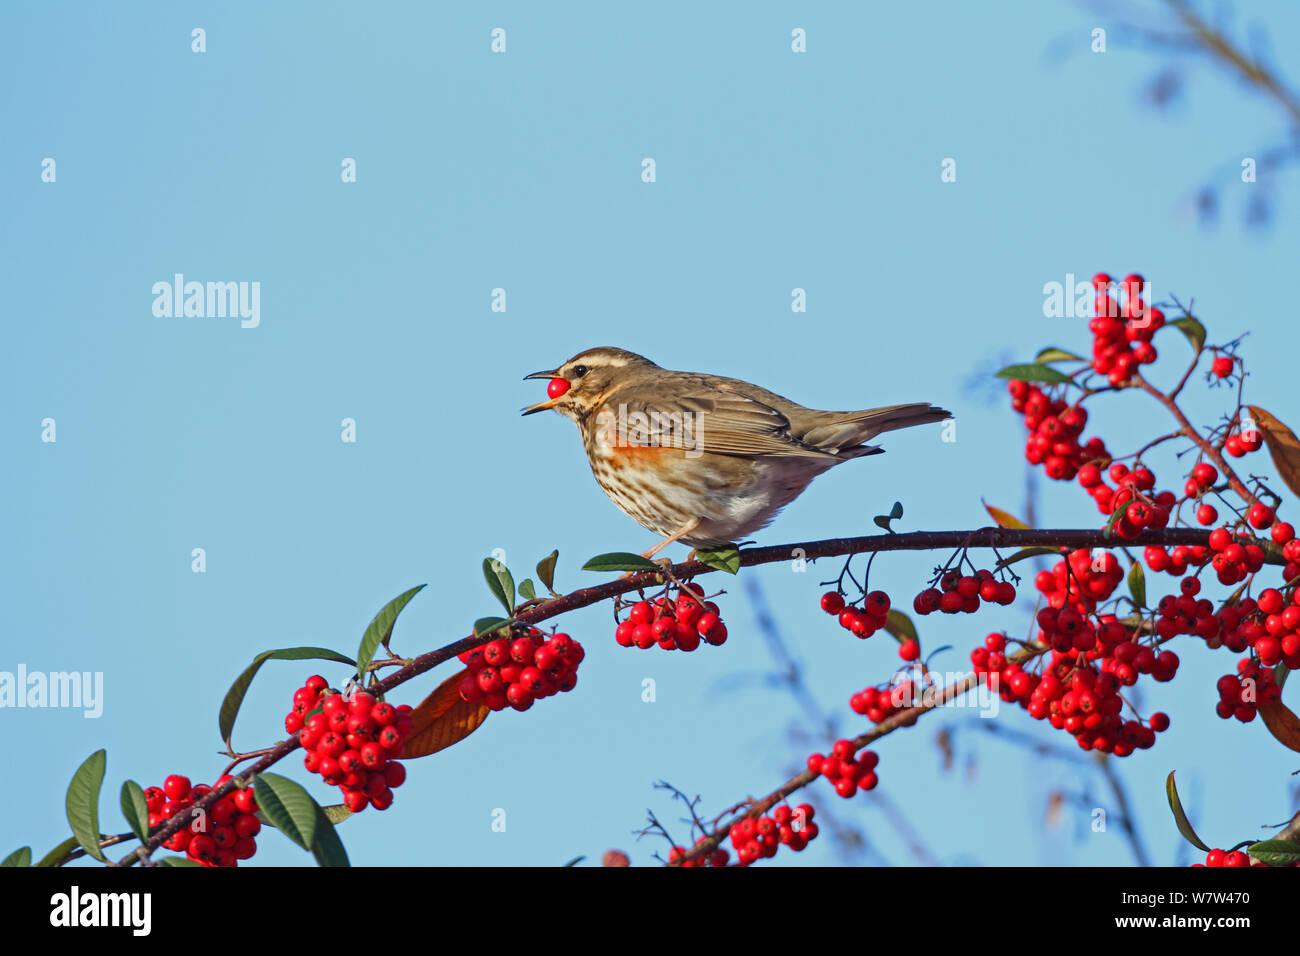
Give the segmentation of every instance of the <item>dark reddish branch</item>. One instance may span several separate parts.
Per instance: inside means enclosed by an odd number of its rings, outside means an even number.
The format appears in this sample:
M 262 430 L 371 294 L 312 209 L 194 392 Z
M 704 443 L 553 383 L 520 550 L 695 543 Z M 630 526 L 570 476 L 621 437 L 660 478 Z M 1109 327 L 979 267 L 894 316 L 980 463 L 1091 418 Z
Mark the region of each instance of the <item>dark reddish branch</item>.
M 744 567 L 803 558 L 807 560 L 872 552 L 968 548 L 1087 547 L 1204 545 L 1208 546 L 1208 531 L 1193 529 L 1146 530 L 1136 539 L 1120 540 L 1099 529 L 1064 530 L 983 528 L 971 531 L 914 532 L 838 538 L 741 550 L 739 563 Z M 645 571 L 548 600 L 516 615 L 521 623 L 534 625 L 558 615 L 629 592 L 663 585 L 662 572 Z M 492 635 L 470 636 L 414 658 L 410 663 L 374 684 L 372 689 L 383 694 L 467 650 L 489 642 Z M 246 781 L 269 768 L 300 746 L 295 737 L 282 742 L 236 776 Z M 147 847 L 151 853 L 189 822 L 189 815 L 177 815 L 149 839 Z M 697 561 L 670 566 L 669 573 L 679 579 L 688 579 L 717 570 Z M 205 810 L 236 787 L 233 781 L 213 789 L 193 806 Z M 891 730 L 898 718 L 891 718 L 858 739 L 867 742 Z M 134 863 L 134 853 L 118 862 Z M 773 794 L 772 803 L 785 794 Z M 1271 542 L 1258 542 L 1268 550 Z M 809 780 L 791 787 L 797 789 Z

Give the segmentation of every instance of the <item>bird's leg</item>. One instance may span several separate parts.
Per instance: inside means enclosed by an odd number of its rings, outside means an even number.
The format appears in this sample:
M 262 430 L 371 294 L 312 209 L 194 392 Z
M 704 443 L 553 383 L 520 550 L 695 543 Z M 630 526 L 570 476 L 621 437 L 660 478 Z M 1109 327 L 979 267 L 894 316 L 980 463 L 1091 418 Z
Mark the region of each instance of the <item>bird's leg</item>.
M 696 529 L 703 519 L 700 517 L 696 517 L 671 535 L 667 537 L 654 547 L 642 553 L 641 556 L 649 560 L 660 550 Z

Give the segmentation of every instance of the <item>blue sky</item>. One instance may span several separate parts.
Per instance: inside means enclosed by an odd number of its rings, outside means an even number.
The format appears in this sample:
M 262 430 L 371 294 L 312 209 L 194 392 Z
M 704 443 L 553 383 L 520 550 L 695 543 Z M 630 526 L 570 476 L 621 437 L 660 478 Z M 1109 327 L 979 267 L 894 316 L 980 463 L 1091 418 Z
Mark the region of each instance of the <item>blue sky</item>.
M 1249 186 L 1236 177 L 1239 160 L 1285 138 L 1282 113 L 1206 64 L 1192 64 L 1186 94 L 1165 113 L 1145 107 L 1139 91 L 1164 62 L 1105 19 L 1069 3 L 719 6 L 493 5 L 100 5 L 8 4 L 0 15 L 0 161 L 8 303 L 0 365 L 0 437 L 9 456 L 0 476 L 0 669 L 103 671 L 105 712 L 0 710 L 4 754 L 26 783 L 0 790 L 0 852 L 30 841 L 39 854 L 65 836 L 62 788 L 87 753 L 109 749 L 104 827 L 117 827 L 116 790 L 127 775 L 148 786 L 173 771 L 208 780 L 220 770 L 215 712 L 228 684 L 260 649 L 309 644 L 352 651 L 375 610 L 415 583 L 430 585 L 401 615 L 394 646 L 411 655 L 451 641 L 494 607 L 479 565 L 497 547 L 520 578 L 557 546 L 562 591 L 602 580 L 578 569 L 589 555 L 654 543 L 595 487 L 573 426 L 557 416 L 518 417 L 543 387 L 519 378 L 594 345 L 621 345 L 667 366 L 739 376 L 812 406 L 843 409 L 928 400 L 958 413 L 957 442 L 942 443 L 936 426 L 889 436 L 885 454 L 829 472 L 757 538 L 764 545 L 873 531 L 870 518 L 902 499 L 907 530 L 984 525 L 981 497 L 1014 511 L 1024 502 L 1021 426 L 1005 404 L 967 386 L 973 376 L 1050 344 L 1086 349 L 1084 321 L 1043 318 L 1042 285 L 1074 273 L 1143 271 L 1162 290 L 1195 300 L 1214 340 L 1246 339 L 1253 401 L 1291 420 L 1294 330 L 1286 301 L 1300 236 L 1295 172 Z M 741 582 L 712 577 L 732 640 L 687 656 L 618 649 L 607 605 L 562 620 L 588 648 L 577 691 L 494 717 L 459 747 L 415 764 L 391 811 L 367 811 L 341 829 L 356 864 L 550 864 L 620 846 L 642 864 L 662 845 L 632 837 L 651 806 L 664 821 L 680 816 L 654 781 L 702 795 L 709 815 L 783 781 L 808 752 L 787 736 L 800 711 L 787 693 L 737 681 L 774 670 Z M 1057 826 L 1044 824 L 1050 791 L 1080 789 L 1078 772 L 981 733 L 955 710 L 881 743 L 880 787 L 943 862 L 1092 865 L 1130 862 L 1118 827 L 1091 833 L 1087 806 L 1067 805 Z M 1179 840 L 1164 805 L 1163 778 L 1175 768 L 1205 838 L 1229 845 L 1291 815 L 1289 755 L 1262 728 L 1215 718 L 1213 680 L 1233 665 L 1227 653 L 1180 646 L 1185 671 L 1144 698 L 1174 718 L 1156 747 L 1119 763 L 1154 859 L 1172 863 Z M 817 609 L 818 582 L 839 570 L 829 561 L 801 575 L 779 564 L 752 571 L 821 705 L 859 733 L 846 699 L 899 664 L 886 637 L 857 643 Z M 179 272 L 191 280 L 260 282 L 260 322 L 154 316 L 152 287 Z M 235 735 L 249 749 L 272 742 L 307 667 L 271 662 L 253 687 Z M 955 646 L 934 664 L 955 671 L 987 631 L 1026 626 L 1023 607 L 922 623 L 923 647 Z M 878 804 L 841 801 L 823 784 L 807 795 L 865 831 L 879 861 L 914 863 L 908 843 Z M 1094 406 L 1093 421 L 1112 449 L 1131 451 L 1167 424 L 1141 395 Z M 1274 62 L 1298 63 L 1296 7 L 1255 3 L 1233 29 L 1266 28 Z M 872 576 L 903 604 L 921 587 L 936 556 L 897 553 L 877 560 Z M 1098 519 L 1076 487 L 1049 487 L 1038 502 L 1043 526 L 1079 527 Z M 1198 226 L 1188 200 L 1209 177 L 1222 189 L 1223 213 L 1216 228 Z M 1239 211 L 1266 184 L 1278 203 L 1271 227 L 1247 231 Z M 310 865 L 288 841 L 263 838 L 256 862 Z M 1187 346 L 1169 332 L 1155 378 L 1179 372 Z M 959 769 L 944 772 L 935 734 L 956 725 Z M 1189 409 L 1212 422 L 1221 397 L 1194 386 Z M 841 861 L 827 839 L 787 863 Z M 415 703 L 447 669 L 404 687 L 394 699 Z M 1106 54 L 1088 52 L 1095 26 L 1112 28 Z M 1024 713 L 1005 713 L 1006 727 L 1042 733 Z M 1162 486 L 1181 487 L 1177 466 L 1164 459 Z M 807 53 L 790 52 L 792 28 L 807 30 Z M 807 313 L 790 312 L 793 288 L 807 290 Z M 957 182 L 940 182 L 940 161 L 957 160 Z M 494 27 L 506 29 L 507 52 L 489 51 Z M 191 549 L 205 549 L 206 573 L 191 573 Z M 206 53 L 191 52 L 192 28 L 206 30 Z M 340 441 L 342 419 L 356 420 L 357 442 Z M 356 160 L 357 182 L 340 182 L 344 158 Z M 494 288 L 506 289 L 507 312 L 490 311 Z M 56 420 L 57 443 L 41 442 L 43 419 Z M 641 702 L 644 678 L 657 681 L 657 702 Z M 641 182 L 643 158 L 655 158 L 656 182 Z M 1091 806 L 1110 806 L 1094 773 Z M 56 182 L 41 182 L 44 158 L 56 160 Z

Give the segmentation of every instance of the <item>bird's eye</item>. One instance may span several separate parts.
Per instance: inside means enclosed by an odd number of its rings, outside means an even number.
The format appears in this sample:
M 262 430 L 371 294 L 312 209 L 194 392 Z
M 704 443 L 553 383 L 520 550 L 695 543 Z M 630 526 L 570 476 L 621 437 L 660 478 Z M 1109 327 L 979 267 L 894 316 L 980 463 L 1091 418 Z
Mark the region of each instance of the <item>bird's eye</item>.
M 578 365 L 573 371 L 574 377 L 582 377 L 589 371 L 588 367 L 582 365 Z

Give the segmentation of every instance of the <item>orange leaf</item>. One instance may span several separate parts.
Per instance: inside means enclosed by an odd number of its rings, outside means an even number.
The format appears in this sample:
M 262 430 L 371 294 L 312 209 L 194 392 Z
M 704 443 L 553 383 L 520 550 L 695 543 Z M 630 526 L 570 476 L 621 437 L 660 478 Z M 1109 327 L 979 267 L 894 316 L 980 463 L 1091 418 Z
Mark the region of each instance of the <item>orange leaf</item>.
M 987 511 L 999 527 L 1014 529 L 1028 529 L 1028 525 L 1010 514 L 1002 510 L 989 505 L 982 501 Z
M 1284 745 L 1295 751 L 1300 752 L 1300 718 L 1284 704 L 1279 701 L 1258 701 L 1257 706 L 1260 717 L 1272 735 Z
M 1256 406 L 1246 406 L 1252 419 L 1260 430 L 1281 479 L 1294 494 L 1300 497 L 1300 439 L 1286 426 L 1270 413 Z
M 466 737 L 480 726 L 490 712 L 490 708 L 482 701 L 472 703 L 464 701 L 459 692 L 459 684 L 467 671 L 463 670 L 454 674 L 442 683 L 414 709 L 412 734 L 405 741 L 401 755 L 402 760 L 430 755 L 448 747 Z

